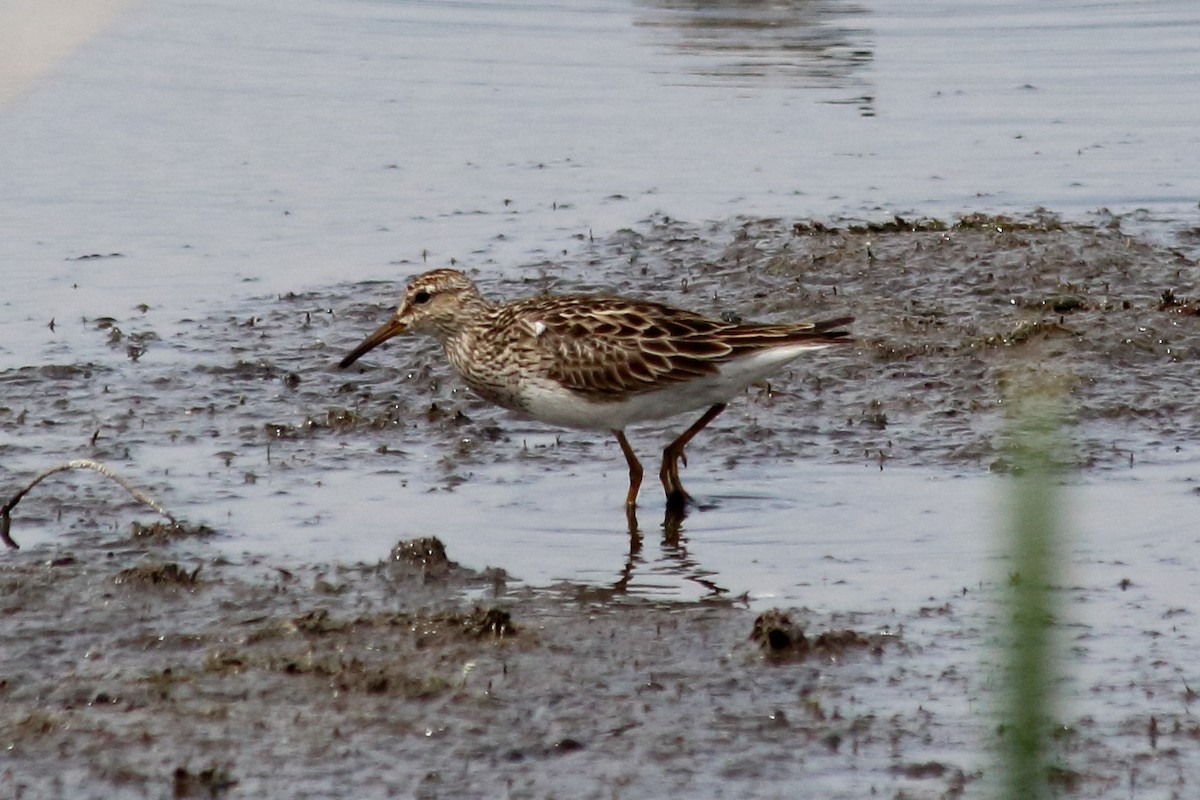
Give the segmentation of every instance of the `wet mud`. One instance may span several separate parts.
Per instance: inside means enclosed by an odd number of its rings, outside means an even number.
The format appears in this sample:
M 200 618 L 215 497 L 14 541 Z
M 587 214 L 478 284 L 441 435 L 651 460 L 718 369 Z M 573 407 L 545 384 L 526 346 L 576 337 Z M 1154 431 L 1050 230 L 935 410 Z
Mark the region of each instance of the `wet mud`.
M 997 620 L 994 586 L 966 589 L 921 608 L 821 614 L 802 608 L 756 613 L 729 602 L 673 603 L 599 596 L 584 586 L 511 587 L 504 573 L 472 571 L 438 555 L 427 540 L 398 544 L 398 555 L 372 564 L 294 565 L 281 558 L 230 562 L 171 544 L 147 546 L 143 538 L 87 538 L 53 561 L 7 561 L 0 572 L 0 644 L 5 655 L 0 681 L 3 797 L 260 797 L 285 792 L 292 797 L 598 797 L 699 796 L 790 797 L 802 785 L 820 797 L 956 797 L 993 792 L 1000 737 L 991 709 L 996 669 L 987 658 Z M 1084 690 L 1104 693 L 1116 716 L 1053 719 L 1056 765 L 1046 780 L 1065 796 L 1124 797 L 1134 783 L 1152 796 L 1186 796 L 1194 784 L 1200 729 L 1189 710 L 1195 696 L 1162 664 L 1132 684 L 1098 682 Z
M 1125 232 L 1122 218 L 1108 217 L 1093 224 L 1066 223 L 1049 214 L 1020 219 L 976 217 L 867 224 L 769 220 L 694 225 L 660 217 L 602 240 L 584 234 L 556 260 L 526 265 L 520 278 L 497 279 L 485 263 L 476 269 L 486 292 L 505 298 L 547 291 L 621 292 L 656 299 L 713 314 L 770 321 L 853 314 L 858 347 L 821 354 L 818 368 L 803 362 L 737 402 L 747 413 L 720 420 L 702 438 L 735 459 L 815 455 L 839 461 L 883 460 L 912 465 L 1003 466 L 1001 428 L 1007 399 L 1029 384 L 1059 386 L 1078 466 L 1116 466 L 1197 442 L 1200 413 L 1189 397 L 1197 357 L 1200 286 L 1197 236 L 1184 230 L 1167 243 Z M 0 455 L 6 465 L 42 470 L 48 460 L 84 457 L 135 467 L 163 472 L 187 459 L 204 458 L 194 469 L 228 471 L 231 492 L 258 479 L 258 468 L 347 467 L 367 452 L 403 472 L 412 446 L 446 454 L 438 468 L 448 489 L 468 479 L 472 466 L 522 458 L 576 460 L 570 448 L 533 453 L 510 446 L 532 428 L 464 392 L 433 342 L 412 338 L 387 345 L 345 373 L 336 369 L 337 360 L 388 313 L 406 278 L 429 265 L 401 263 L 394 284 L 364 284 L 230 302 L 230 309 L 199 319 L 143 307 L 73 323 L 66 362 L 25 366 L 0 373 Z
M 434 538 L 397 540 L 383 521 L 376 560 L 314 563 L 280 553 L 235 557 L 213 541 L 238 536 L 238 523 L 205 517 L 211 493 L 236 501 L 277 476 L 315 485 L 332 473 L 375 470 L 443 492 L 515 479 L 497 465 L 554 475 L 579 459 L 583 445 L 532 449 L 520 445 L 530 427 L 464 394 L 428 341 L 383 348 L 360 368 L 339 373 L 335 362 L 385 315 L 405 276 L 426 265 L 398 264 L 396 281 L 229 302 L 228 308 L 181 318 L 171 310 L 133 307 L 70 323 L 62 360 L 0 372 L 0 475 L 6 495 L 41 469 L 71 458 L 101 459 L 156 496 L 190 525 L 148 524 L 139 506 L 83 475 L 45 482 L 13 512 L 12 538 L 33 544 L 0 560 L 0 798 L 61 797 L 655 797 L 792 797 L 801 785 L 814 796 L 939 798 L 988 793 L 996 786 L 999 586 L 976 582 L 916 607 L 754 609 L 727 593 L 683 603 L 577 582 L 528 587 L 517 562 L 482 571 L 458 564 Z M 1036 213 L 1027 217 L 880 221 L 741 220 L 701 225 L 659 217 L 601 239 L 582 232 L 552 261 L 528 264 L 518 279 L 477 264 L 485 292 L 510 297 L 544 290 L 626 292 L 712 313 L 768 320 L 854 315 L 857 345 L 751 391 L 696 450 L 728 467 L 803 459 L 983 472 L 1007 470 L 1002 431 L 1007 405 L 1026 387 L 1060 392 L 1074 467 L 1096 473 L 1196 451 L 1200 414 L 1191 398 L 1200 350 L 1200 272 L 1195 231 L 1142 236 L 1135 218 L 1099 217 L 1086 225 Z M 1102 710 L 1068 703 L 1053 714 L 1056 765 L 1046 780 L 1063 797 L 1189 796 L 1200 779 L 1188 647 L 1193 610 L 1155 602 L 1133 581 L 1062 589 L 1127 614 L 1110 630 L 1079 634 L 1071 652 L 1148 641 L 1145 658 L 1097 665 L 1074 681 L 1067 699 L 1103 696 Z M 301 505 L 303 490 L 276 490 Z
M 912 464 L 1002 465 L 1004 404 L 1027 389 L 1057 388 L 1062 393 L 1077 466 L 1118 465 L 1132 456 L 1154 458 L 1157 450 L 1195 445 L 1200 419 L 1188 396 L 1197 358 L 1200 279 L 1195 236 L 1184 230 L 1164 244 L 1125 231 L 1138 221 L 1105 215 L 1090 224 L 1069 223 L 1047 213 L 1024 218 L 967 215 L 956 220 L 892 220 L 881 223 L 749 220 L 717 232 L 659 219 L 654 236 L 630 235 L 623 250 L 651 276 L 671 264 L 678 283 L 670 298 L 715 313 L 777 318 L 853 313 L 858 351 L 822 359 L 820 370 L 797 369 L 793 379 L 772 387 L 770 401 L 789 408 L 771 420 L 771 430 L 756 431 L 761 447 L 786 449 L 810 441 L 828 456 L 856 459 L 873 455 Z

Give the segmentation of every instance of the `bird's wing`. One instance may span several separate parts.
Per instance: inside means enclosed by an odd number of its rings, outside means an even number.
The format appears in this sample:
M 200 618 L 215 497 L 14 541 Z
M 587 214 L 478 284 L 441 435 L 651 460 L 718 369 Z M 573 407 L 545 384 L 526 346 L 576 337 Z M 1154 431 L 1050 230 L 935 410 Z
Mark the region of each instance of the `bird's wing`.
M 532 338 L 538 371 L 567 388 L 597 400 L 612 399 L 716 373 L 721 363 L 746 353 L 811 339 L 815 346 L 839 340 L 845 333 L 831 330 L 846 321 L 837 319 L 828 323 L 788 325 L 740 325 L 653 303 L 614 298 L 569 296 L 535 298 L 508 306 L 517 324 L 508 327 Z

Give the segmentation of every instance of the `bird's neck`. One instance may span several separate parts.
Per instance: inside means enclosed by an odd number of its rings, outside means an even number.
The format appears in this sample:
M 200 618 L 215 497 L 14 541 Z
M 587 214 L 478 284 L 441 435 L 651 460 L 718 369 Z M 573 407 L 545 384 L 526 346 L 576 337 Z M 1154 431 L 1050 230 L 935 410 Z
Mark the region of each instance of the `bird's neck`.
M 461 371 L 471 352 L 476 349 L 477 343 L 485 339 L 497 316 L 498 308 L 479 295 L 465 297 L 453 318 L 441 320 L 435 325 L 434 334 L 442 345 L 452 364 Z

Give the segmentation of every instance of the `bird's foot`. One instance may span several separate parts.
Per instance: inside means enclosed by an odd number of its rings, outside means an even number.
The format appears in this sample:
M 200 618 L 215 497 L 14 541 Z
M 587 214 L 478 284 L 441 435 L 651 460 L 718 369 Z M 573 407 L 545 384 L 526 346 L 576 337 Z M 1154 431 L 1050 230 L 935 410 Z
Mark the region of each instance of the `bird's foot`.
M 683 513 L 686 509 L 689 503 L 694 503 L 693 498 L 685 491 L 680 487 L 676 487 L 666 492 L 666 505 L 668 512 L 679 514 Z

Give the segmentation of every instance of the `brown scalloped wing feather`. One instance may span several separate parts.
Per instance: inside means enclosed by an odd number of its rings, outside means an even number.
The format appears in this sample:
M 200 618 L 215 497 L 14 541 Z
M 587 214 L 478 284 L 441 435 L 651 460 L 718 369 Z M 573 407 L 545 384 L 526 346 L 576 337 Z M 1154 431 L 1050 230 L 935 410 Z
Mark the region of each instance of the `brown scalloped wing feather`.
M 721 363 L 740 356 L 778 346 L 803 342 L 830 344 L 847 341 L 848 332 L 836 330 L 849 322 L 850 318 L 788 325 L 734 324 L 654 303 L 588 296 L 537 297 L 505 307 L 502 313 L 509 330 L 527 330 L 536 340 L 537 370 L 570 389 L 597 400 L 616 399 L 627 394 L 653 390 L 667 383 L 684 382 L 715 373 Z M 532 333 L 537 322 L 544 326 L 539 334 Z M 525 324 L 511 324 L 518 318 Z

